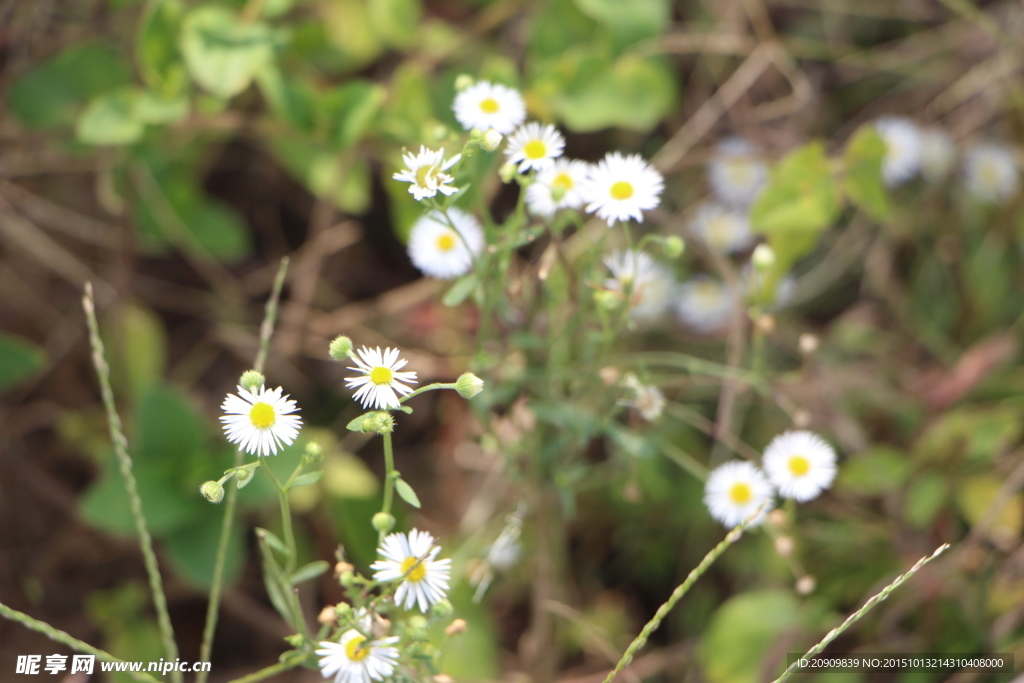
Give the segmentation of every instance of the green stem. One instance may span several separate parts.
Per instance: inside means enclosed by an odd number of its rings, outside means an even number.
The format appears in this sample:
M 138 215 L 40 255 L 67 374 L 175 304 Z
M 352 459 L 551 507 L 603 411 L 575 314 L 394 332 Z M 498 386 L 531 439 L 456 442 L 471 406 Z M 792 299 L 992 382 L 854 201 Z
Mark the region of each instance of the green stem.
M 295 668 L 296 664 L 292 663 L 278 663 L 253 673 L 230 681 L 229 683 L 253 683 L 264 680 L 275 675 L 289 670 Z
M 260 457 L 259 461 L 262 468 L 275 487 L 278 493 L 284 539 L 288 553 L 286 560 L 285 573 L 289 575 L 294 571 L 296 551 L 294 536 L 291 522 L 290 507 L 287 491 L 280 483 L 267 463 L 265 457 Z
M 431 390 L 442 389 L 456 389 L 456 383 L 434 383 L 420 388 L 406 395 L 399 399 L 400 403 L 402 403 L 415 396 Z
M 238 486 L 231 486 L 227 492 L 211 587 L 209 597 L 199 661 L 208 662 L 212 653 L 213 640 L 218 619 L 228 544 L 235 515 L 238 492 Z M 281 261 L 266 306 L 260 330 L 260 342 L 254 366 L 255 370 L 262 373 L 278 311 L 280 298 L 290 260 L 286 255 Z M 234 468 L 242 465 L 242 450 L 237 450 L 234 457 Z M 210 672 L 202 671 L 196 676 L 196 683 L 205 683 Z
M 925 565 L 939 556 L 949 548 L 950 544 L 944 544 L 934 551 L 932 555 L 921 558 L 911 569 L 897 578 L 880 592 L 867 601 L 861 609 L 851 615 L 841 624 L 832 630 L 818 643 L 790 665 L 773 683 L 784 683 L 798 668 L 800 659 L 808 659 L 819 653 L 831 642 L 840 635 L 879 603 L 883 601 L 897 588 Z
M 639 634 L 629 646 L 614 668 L 605 679 L 603 683 L 610 683 L 618 673 L 630 664 L 636 652 L 643 647 L 652 633 L 659 627 L 661 622 L 698 579 L 725 550 L 740 538 L 746 525 L 760 514 L 760 509 L 750 517 L 727 534 L 724 540 L 711 550 L 695 568 L 691 571 L 682 584 L 677 587 L 668 600 L 659 608 L 654 616 L 644 627 Z
M 386 471 L 385 480 L 384 497 L 382 511 L 386 514 L 391 514 L 394 484 L 397 473 L 394 466 L 394 461 L 392 439 L 390 433 L 384 433 L 383 438 Z M 381 543 L 386 532 L 380 531 L 378 542 Z
M 99 332 L 91 283 L 86 283 L 83 305 L 89 329 L 93 363 L 98 376 L 103 402 L 106 410 L 109 429 L 119 467 L 128 495 L 135 528 L 138 535 L 155 607 L 160 635 L 167 661 L 174 661 L 179 657 L 169 616 L 159 568 L 145 520 L 135 478 L 132 472 L 132 462 L 127 450 L 127 440 L 124 435 L 121 421 L 115 406 L 113 393 L 110 383 L 110 371 L 104 355 L 104 347 Z M 176 683 L 180 683 L 183 679 L 181 672 L 173 671 L 170 679 Z
M 118 663 L 124 661 L 106 652 L 74 638 L 69 634 L 37 620 L 26 614 L 0 603 L 0 615 L 10 620 L 18 623 L 76 651 L 95 656 L 98 660 Z M 147 683 L 160 683 L 157 679 L 146 673 L 125 671 L 133 679 Z

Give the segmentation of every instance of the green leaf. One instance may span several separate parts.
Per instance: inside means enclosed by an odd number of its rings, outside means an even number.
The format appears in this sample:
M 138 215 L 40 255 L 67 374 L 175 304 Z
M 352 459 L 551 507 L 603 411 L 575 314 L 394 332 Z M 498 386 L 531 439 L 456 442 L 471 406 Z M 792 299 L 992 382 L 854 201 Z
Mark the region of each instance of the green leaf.
M 131 81 L 131 72 L 115 49 L 105 44 L 93 43 L 67 48 L 56 56 L 18 78 L 7 91 L 7 104 L 21 124 L 30 128 L 48 128 L 71 125 L 81 104 L 98 95 L 128 85 Z
M 610 33 L 616 46 L 621 49 L 642 40 L 652 38 L 661 34 L 668 28 L 671 18 L 671 4 L 666 0 L 632 0 L 626 4 L 620 0 L 575 0 L 576 5 L 582 13 L 603 25 Z
M 276 63 L 271 63 L 257 74 L 257 82 L 274 115 L 286 121 L 297 130 L 312 133 L 315 127 L 317 105 L 313 88 L 302 79 L 293 77 L 286 78 Z
M 357 80 L 348 83 L 327 93 L 322 99 L 320 106 L 329 123 L 330 137 L 341 149 L 346 149 L 359 140 L 366 130 L 377 117 L 387 95 L 386 88 L 368 81 Z
M 421 504 L 416 494 L 410 485 L 402 479 L 399 478 L 395 480 L 395 488 L 399 496 L 406 502 L 417 509 L 421 507 Z
M 450 307 L 456 306 L 462 303 L 477 289 L 479 282 L 475 274 L 471 273 L 456 280 L 452 287 L 447 291 L 442 299 L 443 305 Z
M 329 563 L 323 560 L 319 560 L 310 563 L 298 569 L 291 575 L 290 580 L 291 585 L 295 585 L 318 577 L 326 572 L 330 567 Z
M 869 125 L 860 128 L 847 145 L 844 157 L 846 172 L 844 182 L 844 188 L 851 201 L 873 218 L 882 221 L 891 215 L 891 207 L 886 189 L 882 177 L 882 163 L 886 153 L 886 145 L 873 126 Z
M 928 526 L 945 504 L 949 496 L 949 486 L 942 476 L 933 472 L 927 472 L 914 478 L 909 485 L 906 495 L 904 506 L 904 518 L 909 525 L 918 529 L 922 529 Z
M 957 505 L 963 515 L 973 527 L 979 525 L 985 518 L 1000 492 L 1004 483 L 1003 479 L 991 474 L 972 476 L 959 484 L 956 496 Z M 1018 493 L 1014 493 L 1002 505 L 988 526 L 984 528 L 984 534 L 1001 548 L 1010 549 L 1018 545 L 1024 523 L 1024 498 Z
M 41 371 L 46 363 L 46 355 L 39 347 L 16 335 L 0 332 L 0 391 L 5 391 Z
M 190 10 L 182 21 L 180 48 L 191 76 L 200 86 L 216 96 L 227 99 L 244 91 L 256 76 L 273 58 L 274 34 L 269 26 L 261 22 L 243 22 L 238 14 L 222 6 L 204 5 Z
M 161 383 L 153 386 L 140 400 L 135 421 L 136 449 L 133 457 L 137 460 L 150 460 L 177 465 L 184 459 L 201 450 L 206 437 L 206 425 L 196 408 L 185 394 L 177 388 Z
M 309 472 L 298 476 L 292 483 L 291 488 L 295 488 L 308 485 L 315 484 L 323 477 L 323 470 L 317 470 L 319 471 Z
M 820 142 L 813 142 L 795 150 L 782 159 L 772 172 L 768 183 L 751 210 L 751 224 L 754 232 L 767 235 L 781 234 L 816 235 L 830 226 L 840 211 L 839 193 L 832 177 L 824 147 Z
M 418 28 L 422 11 L 420 0 L 367 0 L 366 9 L 369 24 L 375 34 L 386 44 L 397 47 L 408 47 L 416 41 Z
M 114 332 L 110 339 L 113 353 L 109 354 L 112 373 L 118 387 L 127 384 L 134 396 L 139 397 L 163 377 L 166 361 L 166 335 L 160 320 L 152 310 L 141 306 L 128 304 L 121 308 L 114 321 Z
M 370 178 L 369 169 L 364 159 L 348 155 L 340 158 L 336 150 L 325 149 L 323 144 L 308 139 L 276 137 L 270 141 L 270 147 L 276 158 L 317 197 L 327 196 L 343 211 L 357 214 L 365 211 L 369 203 Z
M 863 495 L 882 495 L 902 488 L 910 471 L 910 460 L 908 455 L 895 449 L 879 446 L 848 459 L 839 470 L 837 485 L 838 489 L 851 491 Z
M 288 550 L 285 544 L 273 533 L 267 529 L 257 528 L 256 530 L 262 537 L 264 543 L 271 548 L 284 556 L 288 555 Z
M 165 98 L 150 92 L 138 92 L 135 101 L 135 116 L 144 123 L 158 125 L 178 122 L 188 115 L 190 108 L 188 99 L 184 96 Z
M 208 589 L 212 583 L 222 524 L 220 515 L 206 514 L 201 516 L 193 523 L 183 527 L 168 535 L 163 540 L 163 547 L 168 559 L 178 575 L 182 577 L 195 588 Z M 224 579 L 225 585 L 231 585 L 241 572 L 245 553 L 244 530 L 242 526 L 237 524 L 232 526 L 225 552 Z
M 145 83 L 151 88 L 165 96 L 172 97 L 181 93 L 187 81 L 186 67 L 178 45 L 178 39 L 185 7 L 181 0 L 164 0 L 160 2 L 152 3 L 140 26 L 136 49 L 140 72 Z
M 145 131 L 145 124 L 136 114 L 136 93 L 131 90 L 123 90 L 111 94 L 103 95 L 90 102 L 78 119 L 76 126 L 76 137 L 81 143 L 98 146 L 130 144 L 140 139 Z

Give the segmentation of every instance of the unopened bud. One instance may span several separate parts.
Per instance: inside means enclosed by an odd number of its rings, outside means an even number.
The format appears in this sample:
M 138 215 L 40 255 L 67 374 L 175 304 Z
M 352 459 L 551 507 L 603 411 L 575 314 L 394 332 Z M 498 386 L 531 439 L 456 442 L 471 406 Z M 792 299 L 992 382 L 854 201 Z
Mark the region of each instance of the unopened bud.
M 234 470 L 234 476 L 238 489 L 244 488 L 253 478 L 253 470 L 247 467 L 239 467 Z
M 444 629 L 447 636 L 452 636 L 461 633 L 467 630 L 468 626 L 464 619 L 456 619 Z
M 241 377 L 239 381 L 240 386 L 250 392 L 256 392 L 264 386 L 265 378 L 263 374 L 255 370 L 247 370 Z
M 500 145 L 503 139 L 502 134 L 493 129 L 489 129 L 484 135 L 481 141 L 481 144 L 484 149 L 489 152 L 495 152 Z
M 322 609 L 317 618 L 318 623 L 323 624 L 328 624 L 334 622 L 337 618 L 337 614 L 334 606 L 327 606 Z
M 816 587 L 816 581 L 814 577 L 810 575 L 801 576 L 796 583 L 795 588 L 798 594 L 806 596 L 813 592 Z
M 818 349 L 820 344 L 819 339 L 816 335 L 809 333 L 802 333 L 799 338 L 799 350 L 804 355 L 811 355 Z
M 800 409 L 793 414 L 793 423 L 795 428 L 804 429 L 810 427 L 813 418 L 810 412 L 806 410 Z
M 775 509 L 767 515 L 767 520 L 770 525 L 775 528 L 780 529 L 786 526 L 788 522 L 788 516 L 786 512 L 780 509 Z
M 374 413 L 371 419 L 372 425 L 372 431 L 380 435 L 392 433 L 394 430 L 394 418 L 388 411 L 379 411 Z
M 751 257 L 751 261 L 755 269 L 763 272 L 769 269 L 775 264 L 776 258 L 774 250 L 768 244 L 759 244 L 754 250 Z
M 562 185 L 558 184 L 550 187 L 550 192 L 552 200 L 557 203 L 561 201 L 565 196 L 566 192 L 566 188 Z
M 787 557 L 791 555 L 795 548 L 794 540 L 789 536 L 780 536 L 775 539 L 775 549 L 778 554 L 783 557 Z
M 442 618 L 449 616 L 454 610 L 454 608 L 450 601 L 443 599 L 431 605 L 431 613 L 436 616 Z
M 499 172 L 500 177 L 504 183 L 509 183 L 515 178 L 518 172 L 518 167 L 516 163 L 509 161 L 500 167 Z
M 460 92 L 469 88 L 475 83 L 475 79 L 470 74 L 459 74 L 455 80 L 454 84 L 456 92 Z
M 605 366 L 599 370 L 598 375 L 604 384 L 608 386 L 612 386 L 619 382 L 620 372 L 617 368 L 610 366 Z
M 334 612 L 339 619 L 347 617 L 353 610 L 351 606 L 347 603 L 342 602 L 337 604 L 333 608 Z
M 663 246 L 665 254 L 669 259 L 675 259 L 680 257 L 685 251 L 685 243 L 683 239 L 677 236 L 667 236 L 664 241 Z
M 440 674 L 433 677 L 433 683 L 454 683 L 454 679 L 448 675 Z
M 755 322 L 756 327 L 758 331 L 765 335 L 770 335 L 774 332 L 776 324 L 774 316 L 770 314 L 763 314 L 758 316 Z
M 484 381 L 472 373 L 467 372 L 461 375 L 457 380 L 455 384 L 456 391 L 465 399 L 471 399 L 482 391 L 485 385 Z
M 345 562 L 338 562 L 335 566 L 334 571 L 335 575 L 339 576 L 344 573 L 348 572 L 350 573 L 354 571 L 354 567 L 351 563 Z
M 372 519 L 372 524 L 374 529 L 381 533 L 387 533 L 395 526 L 395 518 L 391 514 L 384 512 L 377 512 Z
M 608 312 L 612 312 L 618 309 L 623 303 L 621 296 L 616 292 L 609 290 L 601 289 L 594 292 L 593 297 L 596 305 L 601 309 Z
M 307 463 L 312 463 L 319 462 L 323 457 L 323 452 L 321 447 L 316 441 L 307 443 L 304 451 L 303 458 Z
M 329 350 L 330 355 L 334 360 L 341 361 L 345 361 L 349 356 L 353 349 L 353 345 L 352 340 L 348 337 L 343 335 L 337 337 L 330 343 Z
M 204 483 L 200 489 L 202 496 L 212 503 L 219 503 L 223 500 L 225 492 L 223 487 L 219 482 L 211 480 Z

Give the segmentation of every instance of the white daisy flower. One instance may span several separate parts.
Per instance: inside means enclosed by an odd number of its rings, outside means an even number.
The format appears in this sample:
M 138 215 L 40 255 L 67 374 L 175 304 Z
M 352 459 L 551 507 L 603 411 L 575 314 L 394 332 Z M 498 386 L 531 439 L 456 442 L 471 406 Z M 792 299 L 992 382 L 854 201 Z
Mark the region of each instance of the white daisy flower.
M 714 158 L 707 166 L 709 183 L 713 193 L 723 202 L 737 206 L 749 206 L 754 202 L 766 183 L 768 176 L 768 167 L 759 157 L 757 149 L 747 140 L 734 137 L 722 141 L 717 145 Z
M 884 117 L 874 121 L 874 126 L 886 146 L 886 153 L 883 159 L 882 170 L 883 182 L 890 187 L 894 187 L 909 181 L 919 172 L 921 165 L 922 142 L 919 129 L 911 120 L 904 117 Z
M 628 303 L 631 315 L 636 322 L 644 325 L 651 324 L 661 317 L 669 305 L 675 285 L 671 272 L 646 253 L 629 250 L 621 250 L 605 256 L 603 260 L 613 276 L 605 280 L 604 285 L 609 290 L 625 295 L 628 289 L 629 295 Z
M 712 333 L 727 325 L 734 308 L 738 304 L 736 294 L 720 282 L 707 276 L 699 275 L 679 287 L 679 294 L 676 305 L 676 311 L 682 322 L 697 331 L 706 334 Z
M 519 530 L 515 529 L 513 533 L 505 533 L 510 530 L 506 528 L 490 547 L 487 553 L 486 560 L 490 566 L 501 571 L 507 570 L 517 563 L 522 553 L 522 547 L 519 541 Z
M 589 165 L 583 161 L 560 158 L 555 160 L 552 166 L 540 171 L 533 182 L 526 188 L 526 204 L 530 213 L 537 216 L 550 217 L 559 209 L 566 208 L 579 209 L 584 201 L 580 189 L 587 176 Z
M 764 505 L 762 510 L 747 527 L 757 526 L 761 522 L 774 503 L 772 487 L 760 469 L 752 463 L 743 461 L 731 461 L 720 466 L 709 474 L 705 487 L 704 502 L 712 517 L 727 527 L 734 527 L 742 522 Z
M 439 192 L 447 196 L 454 194 L 458 189 L 448 184 L 455 180 L 444 172 L 458 162 L 462 155 L 457 154 L 446 162 L 444 158 L 444 149 L 430 150 L 423 146 L 418 154 L 407 153 L 403 154 L 403 162 L 407 169 L 393 175 L 393 179 L 411 183 L 409 190 L 418 202 L 426 198 L 433 197 Z
M 326 678 L 334 677 L 334 683 L 369 683 L 373 681 L 382 681 L 391 676 L 397 664 L 399 655 L 398 649 L 393 646 L 399 642 L 398 636 L 372 641 L 355 629 L 350 629 L 342 635 L 339 642 L 322 641 L 315 653 L 320 657 L 319 664 L 322 676 Z
M 625 404 L 635 408 L 647 422 L 652 422 L 662 415 L 666 402 L 664 395 L 656 386 L 642 384 L 634 373 L 629 373 L 624 377 L 623 384 L 634 392 L 634 398 L 623 402 Z
M 715 202 L 705 202 L 699 206 L 693 220 L 693 229 L 707 244 L 712 249 L 721 253 L 736 253 L 749 247 L 753 238 L 746 209 L 731 208 Z
M 1011 151 L 1006 148 L 992 144 L 977 144 L 965 152 L 964 166 L 966 187 L 969 194 L 979 201 L 989 203 L 1002 203 L 1009 199 L 1018 189 L 1020 171 Z
M 395 533 L 387 535 L 377 552 L 385 558 L 372 563 L 371 569 L 375 570 L 374 579 L 383 582 L 402 580 L 395 594 L 395 603 L 409 610 L 417 604 L 421 612 L 426 612 L 431 605 L 444 599 L 449 586 L 451 559 L 435 560 L 441 549 L 431 534 L 413 529 L 409 534 Z
M 564 138 L 552 124 L 545 125 L 535 122 L 525 124 L 519 128 L 509 137 L 505 152 L 511 163 L 518 163 L 518 169 L 521 174 L 533 169 L 540 170 L 551 167 L 554 163 L 554 159 L 562 155 L 565 143 Z
M 227 439 L 249 454 L 264 456 L 276 454 L 278 449 L 291 444 L 297 436 L 302 424 L 301 418 L 295 414 L 298 410 L 295 401 L 283 396 L 281 387 L 270 391 L 263 387 L 257 392 L 251 392 L 238 385 L 238 395 L 228 394 L 221 408 L 226 414 L 220 418 Z
M 788 431 L 772 439 L 765 450 L 763 460 L 764 467 L 771 482 L 783 498 L 792 498 L 799 502 L 805 502 L 816 497 L 824 490 L 829 488 L 837 472 L 835 450 L 819 436 L 809 431 Z
M 589 168 L 587 176 L 581 188 L 587 212 L 595 213 L 611 227 L 616 220 L 625 221 L 632 218 L 639 222 L 643 221 L 642 211 L 657 208 L 664 185 L 662 176 L 638 155 L 623 156 L 620 152 L 611 152 L 601 161 Z
M 525 104 L 519 92 L 506 86 L 485 81 L 480 81 L 456 94 L 453 106 L 455 117 L 466 130 L 478 129 L 484 131 L 492 129 L 504 135 L 511 133 L 525 120 L 526 114 Z
M 398 409 L 401 405 L 397 394 L 407 395 L 413 390 L 402 383 L 416 383 L 416 372 L 398 372 L 408 361 L 398 358 L 400 350 L 389 348 L 382 352 L 379 347 L 371 349 L 364 346 L 356 352 L 358 357 L 350 356 L 357 366 L 347 368 L 364 374 L 358 377 L 345 379 L 348 388 L 359 388 L 352 398 L 361 402 L 364 408 L 387 409 Z
M 468 273 L 472 268 L 474 257 L 482 251 L 484 244 L 484 233 L 478 220 L 473 216 L 455 207 L 446 210 L 448 221 L 443 213 L 435 210 L 421 217 L 412 227 L 408 244 L 408 254 L 414 265 L 427 275 L 441 279 L 451 279 Z
M 920 154 L 921 172 L 926 181 L 933 183 L 939 183 L 948 176 L 956 160 L 957 150 L 950 136 L 942 130 L 933 127 L 921 129 L 920 134 L 921 150 Z

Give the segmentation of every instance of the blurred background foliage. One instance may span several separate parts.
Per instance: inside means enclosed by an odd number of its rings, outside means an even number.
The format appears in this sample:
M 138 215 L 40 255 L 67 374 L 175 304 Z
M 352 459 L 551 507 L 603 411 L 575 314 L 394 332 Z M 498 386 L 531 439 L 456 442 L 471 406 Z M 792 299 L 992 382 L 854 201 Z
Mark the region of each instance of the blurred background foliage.
M 84 280 L 95 284 L 145 510 L 170 579 L 171 610 L 186 658 L 195 655 L 221 515 L 198 496 L 198 486 L 232 462 L 216 420 L 219 402 L 253 358 L 262 304 L 281 255 L 293 262 L 267 375 L 298 399 L 308 428 L 271 466 L 289 472 L 308 438 L 325 446 L 324 478 L 296 492 L 300 545 L 308 559 L 331 558 L 338 543 L 363 568 L 373 559 L 376 536 L 366 521 L 379 507 L 381 463 L 376 443 L 343 428 L 357 414 L 326 354 L 327 340 L 341 332 L 369 345 L 400 345 L 424 380 L 454 378 L 473 351 L 477 319 L 472 305 L 441 306 L 438 283 L 417 277 L 401 242 L 422 209 L 392 177 L 403 149 L 455 140 L 454 81 L 462 72 L 522 89 L 531 117 L 559 124 L 571 155 L 594 161 L 610 148 L 641 152 L 668 175 L 659 224 L 672 233 L 707 190 L 701 170 L 718 138 L 743 133 L 777 161 L 770 192 L 756 205 L 751 220 L 777 252 L 776 278 L 796 269 L 798 294 L 767 332 L 768 394 L 739 393 L 734 436 L 758 449 L 791 424 L 809 425 L 835 443 L 844 457 L 835 490 L 788 519 L 796 552 L 784 559 L 767 533 L 755 533 L 731 550 L 676 610 L 622 680 L 748 682 L 771 679 L 788 652 L 802 651 L 901 570 L 945 540 L 956 547 L 835 644 L 845 652 L 1024 653 L 1024 453 L 1021 449 L 1024 204 L 981 205 L 966 198 L 956 174 L 939 187 L 917 182 L 890 192 L 879 181 L 884 143 L 862 123 L 897 113 L 942 126 L 959 142 L 997 138 L 1021 157 L 1021 4 L 964 0 L 750 0 L 718 2 L 651 0 L 219 0 L 6 0 L 0 3 L 0 241 L 2 437 L 0 599 L 128 659 L 157 659 L 158 641 L 90 365 L 78 298 Z M 478 423 L 459 398 L 427 397 L 395 434 L 399 467 L 423 499 L 423 515 L 404 519 L 442 533 L 461 573 L 453 600 L 471 628 L 451 642 L 442 668 L 457 680 L 522 680 L 543 648 L 559 681 L 598 681 L 672 588 L 723 535 L 701 504 L 702 484 L 678 465 L 680 452 L 708 461 L 722 385 L 682 373 L 651 374 L 678 407 L 677 417 L 600 432 L 571 406 L 514 402 L 542 338 L 515 337 L 488 383 L 499 436 L 512 440 L 542 419 L 585 456 L 560 482 L 565 556 L 558 601 L 536 599 L 539 565 L 529 558 L 501 572 L 479 605 L 469 581 L 529 484 L 503 479 L 501 443 L 480 449 Z M 273 492 L 259 479 L 241 493 L 244 524 L 230 541 L 230 577 L 214 665 L 214 681 L 275 661 L 285 634 L 262 589 L 250 529 L 273 524 Z M 629 337 L 630 350 L 668 349 L 726 363 L 732 340 L 663 327 Z M 2 667 L 27 651 L 48 654 L 60 648 L 4 623 Z M 495 178 L 471 191 L 498 214 L 511 210 L 515 194 Z M 327 576 L 302 595 L 311 615 L 342 595 Z M 557 623 L 549 643 L 529 639 L 539 611 Z M 816 334 L 820 348 L 801 355 L 799 335 Z M 877 680 L 867 675 L 821 675 L 816 680 Z M 909 674 L 884 680 L 947 680 L 931 674 Z M 707 268 L 699 248 L 682 268 Z M 816 578 L 810 591 L 793 588 L 804 572 Z M 964 673 L 956 681 L 1010 680 Z M 279 680 L 319 680 L 306 670 Z M 538 542 L 527 519 L 524 546 Z

